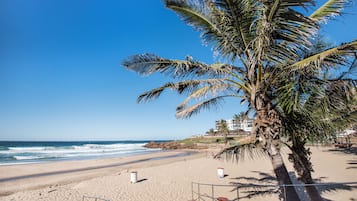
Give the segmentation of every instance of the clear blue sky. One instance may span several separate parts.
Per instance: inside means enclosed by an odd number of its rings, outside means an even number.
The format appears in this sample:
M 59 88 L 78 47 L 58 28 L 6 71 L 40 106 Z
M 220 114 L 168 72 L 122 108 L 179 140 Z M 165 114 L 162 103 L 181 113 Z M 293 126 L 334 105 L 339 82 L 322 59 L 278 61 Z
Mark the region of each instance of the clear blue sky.
M 165 8 L 160 0 L 121 1 L 113 0 L 102 1 L 96 0 L 0 0 L 0 140 L 76 140 L 99 139 L 103 140 L 114 139 L 178 139 L 202 133 L 213 127 L 215 119 L 230 118 L 244 109 L 237 100 L 228 100 L 219 111 L 206 111 L 187 120 L 179 120 L 175 118 L 175 108 L 184 98 L 172 93 L 167 93 L 157 100 L 146 104 L 136 104 L 136 98 L 140 93 L 160 85 L 167 81 L 165 77 L 158 75 L 143 78 L 132 72 L 125 70 L 120 64 L 125 58 L 133 54 L 149 52 L 168 58 L 184 58 L 189 54 L 196 59 L 210 63 L 213 59 L 210 47 L 202 47 L 199 34 L 186 25 L 171 11 Z M 323 32 L 331 42 L 337 43 L 357 39 L 357 5 L 345 11 L 351 13 L 329 24 Z

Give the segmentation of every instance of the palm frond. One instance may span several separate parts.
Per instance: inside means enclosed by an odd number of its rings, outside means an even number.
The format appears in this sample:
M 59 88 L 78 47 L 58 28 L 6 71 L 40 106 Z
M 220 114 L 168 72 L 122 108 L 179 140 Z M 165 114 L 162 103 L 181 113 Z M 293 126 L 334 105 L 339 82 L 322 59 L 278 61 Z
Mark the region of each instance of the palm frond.
M 357 108 L 355 108 L 355 109 L 351 111 L 347 111 L 344 113 L 340 113 L 337 115 L 332 119 L 331 120 L 335 127 L 336 128 L 342 130 L 351 126 L 352 125 L 356 125 L 357 123 L 356 121 L 357 117 Z
M 258 68 L 257 62 L 267 61 L 281 64 L 289 62 L 297 57 L 300 51 L 307 49 L 312 45 L 311 40 L 312 36 L 317 35 L 318 28 L 314 21 L 300 13 L 292 7 L 299 6 L 305 7 L 313 2 L 310 0 L 302 1 L 278 0 L 276 1 L 263 1 L 258 8 L 257 14 L 253 26 L 255 27 L 253 31 L 256 33 L 256 38 L 252 41 L 252 45 L 254 52 L 254 57 L 253 64 Z
M 243 79 L 239 77 L 238 76 L 238 81 L 234 79 L 226 79 L 226 81 L 232 85 L 236 90 L 237 88 L 237 94 L 239 94 L 239 91 L 242 90 L 246 93 L 250 93 L 251 92 L 250 88 L 246 85 L 248 84 L 244 82 L 244 79 Z
M 136 72 L 142 75 L 149 75 L 156 72 L 165 74 L 174 78 L 180 78 L 194 76 L 192 77 L 206 76 L 208 75 L 213 77 L 216 76 L 220 76 L 232 72 L 234 67 L 236 70 L 240 68 L 225 64 L 215 63 L 211 65 L 208 65 L 202 62 L 195 61 L 190 57 L 186 58 L 186 60 L 175 60 L 165 59 L 157 56 L 153 54 L 140 54 L 129 57 L 121 64 L 128 69 Z
M 309 66 L 312 66 L 320 69 L 322 65 L 320 64 L 323 62 L 327 59 L 333 59 L 333 56 L 354 56 L 356 51 L 357 51 L 357 40 L 347 43 L 345 43 L 339 46 L 325 50 L 325 51 L 315 54 L 297 62 L 287 67 L 293 69 L 291 70 L 302 68 Z
M 212 80 L 209 84 L 205 83 L 206 85 L 196 89 L 190 94 L 189 94 L 188 98 L 199 99 L 210 96 L 216 96 L 219 94 L 231 91 L 231 85 L 230 85 L 223 81 L 225 80 Z
M 175 83 L 167 83 L 162 86 L 151 90 L 144 93 L 140 95 L 139 96 L 137 100 L 138 103 L 141 103 L 150 101 L 157 98 L 161 95 L 164 90 L 169 89 L 177 89 L 177 85 L 176 87 Z
M 185 109 L 190 102 L 191 101 L 200 101 L 207 98 L 221 96 L 241 98 L 236 91 L 240 89 L 239 88 L 235 86 L 234 87 L 225 81 L 227 80 L 225 79 L 221 80 L 212 80 L 212 82 L 205 82 L 204 85 L 201 85 L 193 90 L 191 90 L 191 92 L 187 97 L 181 104 L 177 106 L 177 111 Z
M 314 12 L 310 15 L 310 18 L 319 23 L 326 23 L 328 19 L 332 18 L 333 17 L 341 15 L 342 10 L 352 1 L 349 0 L 329 0 L 325 3 Z
M 247 158 L 250 159 L 259 158 L 267 156 L 267 153 L 259 143 L 260 142 L 251 142 L 249 143 L 231 146 L 222 150 L 213 157 L 216 158 L 223 158 L 226 160 L 230 160 L 234 162 L 238 162 Z
M 180 94 L 186 93 L 190 93 L 194 91 L 196 91 L 206 85 L 211 87 L 210 90 L 217 89 L 213 91 L 208 91 L 205 93 L 211 93 L 215 94 L 218 90 L 224 91 L 229 87 L 224 81 L 224 79 L 200 79 L 202 80 L 196 79 L 198 80 L 187 80 L 176 82 L 171 82 L 164 84 L 164 85 L 146 92 L 142 94 L 138 97 L 138 103 L 141 103 L 150 101 L 157 98 L 161 95 L 164 90 L 168 89 L 173 90 L 179 93 Z M 196 98 L 200 97 L 198 95 L 194 97 Z M 208 94 L 201 94 L 203 96 Z
M 345 110 L 349 110 L 348 106 L 349 106 L 352 101 L 353 104 L 353 102 L 356 97 L 356 89 L 357 81 L 355 80 L 331 80 L 333 81 L 328 81 L 325 85 L 325 95 L 320 99 L 323 99 L 328 102 L 328 107 L 329 111 L 334 112 L 342 112 Z
M 347 70 L 341 73 L 341 74 L 336 78 L 340 80 L 341 79 L 347 79 L 351 77 L 356 77 L 357 75 L 357 52 L 355 52 L 353 61 L 351 63 Z
M 218 9 L 214 1 L 198 1 L 190 0 L 186 1 L 176 0 L 166 0 L 165 2 L 167 7 L 173 10 L 180 15 L 185 22 L 201 32 L 202 38 L 208 43 L 213 43 L 216 49 L 222 53 L 222 54 L 233 58 L 243 51 L 243 48 L 239 45 L 235 45 L 236 40 L 232 40 L 227 32 L 226 25 L 229 24 L 229 19 L 226 15 L 222 13 L 222 10 Z
M 167 7 L 173 10 L 179 14 L 187 24 L 192 26 L 202 31 L 206 31 L 208 33 L 216 33 L 221 34 L 221 32 L 220 31 L 212 21 L 211 15 L 209 15 L 209 4 L 212 2 L 206 1 L 191 1 L 169 0 L 165 0 L 166 7 Z
M 231 97 L 236 97 L 235 93 L 231 95 L 224 95 L 211 98 L 208 99 L 195 104 L 188 107 L 184 104 L 179 105 L 176 110 L 176 117 L 179 118 L 189 118 L 193 115 L 198 113 L 202 110 L 207 109 L 217 108 L 223 103 L 224 99 L 224 98 Z
M 250 47 L 249 46 L 251 42 L 255 37 L 255 33 L 252 31 L 251 26 L 254 20 L 254 16 L 256 4 L 255 1 L 247 1 L 225 0 L 215 0 L 215 6 L 212 12 L 215 16 L 216 21 L 219 25 L 220 29 L 225 33 L 224 37 L 217 38 L 218 45 L 216 50 L 229 57 L 233 57 L 238 56 L 247 68 L 249 66 L 249 62 L 246 60 L 251 53 L 249 51 Z

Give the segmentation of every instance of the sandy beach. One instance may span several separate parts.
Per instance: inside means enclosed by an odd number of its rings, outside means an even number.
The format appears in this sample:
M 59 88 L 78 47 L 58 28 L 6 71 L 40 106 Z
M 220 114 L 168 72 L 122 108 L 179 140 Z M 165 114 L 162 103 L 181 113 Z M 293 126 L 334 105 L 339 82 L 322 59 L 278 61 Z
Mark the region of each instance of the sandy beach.
M 234 183 L 266 184 L 271 185 L 276 184 L 271 164 L 268 158 L 261 158 L 253 160 L 247 159 L 236 164 L 229 161 L 217 160 L 212 158 L 212 151 L 203 151 L 186 155 L 184 151 L 165 151 L 156 153 L 119 158 L 73 161 L 7 166 L 0 166 L 0 201 L 61 201 L 65 200 L 72 201 L 78 201 L 83 200 L 83 196 L 96 197 L 112 201 L 122 200 L 133 201 L 154 201 L 160 200 L 185 201 L 192 200 L 192 182 L 227 185 Z M 331 147 L 311 147 L 314 170 L 313 177 L 323 183 L 346 182 L 357 182 L 357 155 L 353 153 L 345 153 L 341 151 L 333 151 Z M 352 185 L 345 185 L 325 186 L 320 188 L 324 197 L 333 200 L 357 200 L 357 184 Z M 253 189 L 239 189 L 240 200 L 279 200 L 278 194 L 269 194 L 276 191 L 276 187 L 269 187 L 258 191 L 254 190 L 250 192 L 257 195 L 247 199 L 248 191 Z M 232 199 L 236 196 L 236 191 L 232 191 L 233 187 L 215 187 L 213 193 L 216 198 L 220 196 Z M 210 196 L 212 192 L 212 186 L 200 186 L 200 193 Z M 138 172 L 138 183 L 130 183 L 130 174 L 133 170 Z M 217 167 L 224 168 L 225 178 L 218 178 L 217 173 Z M 286 152 L 284 158 L 290 173 L 293 169 L 291 165 L 287 160 Z M 197 185 L 193 185 L 194 191 L 198 189 Z M 88 201 L 95 200 L 84 197 Z M 263 195 L 258 192 L 267 192 Z

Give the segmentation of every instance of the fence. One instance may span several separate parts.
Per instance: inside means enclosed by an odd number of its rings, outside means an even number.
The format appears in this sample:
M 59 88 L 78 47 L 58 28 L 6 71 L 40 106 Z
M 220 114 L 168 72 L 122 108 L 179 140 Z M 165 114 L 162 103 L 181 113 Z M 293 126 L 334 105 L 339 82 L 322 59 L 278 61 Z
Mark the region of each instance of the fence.
M 314 186 L 321 190 L 322 188 L 329 189 L 339 189 L 353 188 L 357 189 L 357 182 L 330 183 L 303 184 L 272 185 L 245 184 L 237 185 L 227 185 L 209 184 L 193 182 L 191 183 L 192 197 L 192 201 L 207 201 L 211 200 L 214 201 L 227 200 L 238 201 L 242 198 L 251 198 L 254 194 L 256 195 L 260 194 L 259 189 L 261 190 L 262 194 L 274 194 L 281 198 L 287 201 L 286 192 L 286 188 L 295 188 L 299 196 L 306 197 L 304 190 L 305 186 Z M 222 191 L 222 188 L 231 189 L 228 191 Z M 220 191 L 216 190 L 221 187 Z M 245 189 L 245 192 L 240 192 Z M 231 198 L 225 198 L 229 196 Z M 246 190 L 251 189 L 253 190 Z M 303 193 L 304 195 L 300 194 Z M 307 200 L 306 199 L 301 200 Z

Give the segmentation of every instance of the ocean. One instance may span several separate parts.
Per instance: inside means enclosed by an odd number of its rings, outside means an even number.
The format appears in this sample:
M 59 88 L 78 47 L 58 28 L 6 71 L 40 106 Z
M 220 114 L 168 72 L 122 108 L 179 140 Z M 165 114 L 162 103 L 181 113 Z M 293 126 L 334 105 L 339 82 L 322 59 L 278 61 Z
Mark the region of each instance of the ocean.
M 125 156 L 142 154 L 160 151 L 160 149 L 150 149 L 143 147 L 148 141 L 62 141 L 64 142 L 56 141 L 57 142 L 49 141 L 0 141 L 0 165 L 13 165 L 18 164 L 39 163 L 64 160 L 78 160 L 100 158 L 105 158 Z

